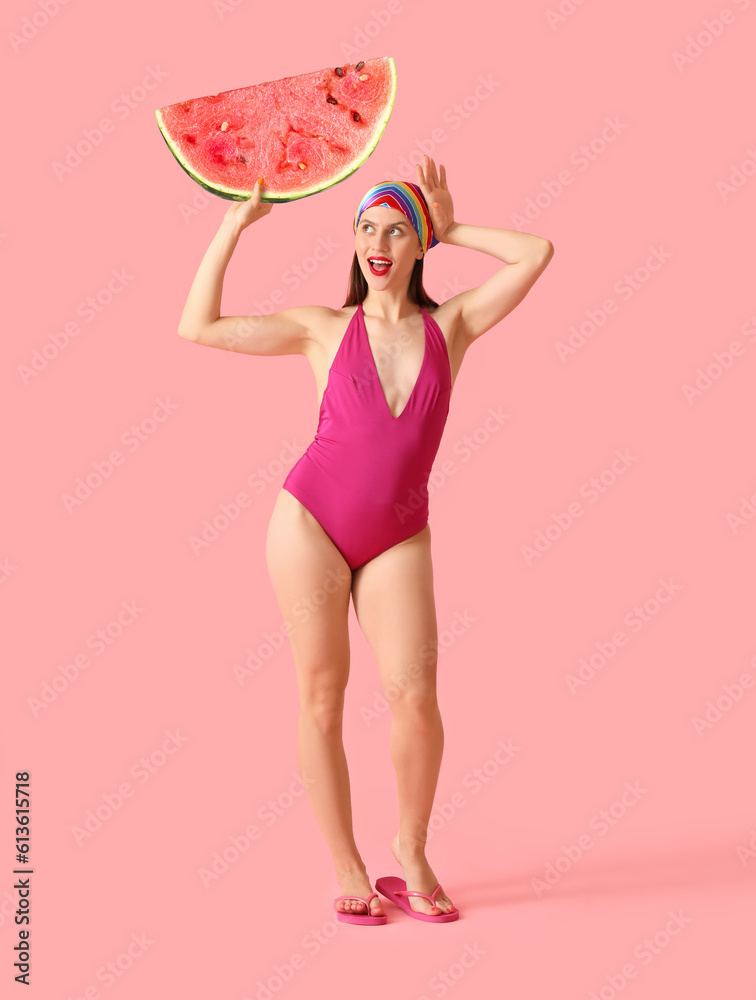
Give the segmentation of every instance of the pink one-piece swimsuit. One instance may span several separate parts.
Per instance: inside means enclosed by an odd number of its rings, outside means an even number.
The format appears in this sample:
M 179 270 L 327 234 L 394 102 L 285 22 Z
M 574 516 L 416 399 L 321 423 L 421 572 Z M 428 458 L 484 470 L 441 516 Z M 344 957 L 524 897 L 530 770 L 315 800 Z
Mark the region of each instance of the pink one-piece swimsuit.
M 451 386 L 451 368 L 445 338 L 433 318 L 422 308 L 426 341 L 420 373 L 404 409 L 394 418 L 382 390 L 360 303 L 351 319 L 333 361 L 320 406 L 317 430 L 313 441 L 288 474 L 282 486 L 311 512 L 341 553 L 353 571 L 392 546 L 418 533 L 429 522 L 428 481 L 447 419 Z

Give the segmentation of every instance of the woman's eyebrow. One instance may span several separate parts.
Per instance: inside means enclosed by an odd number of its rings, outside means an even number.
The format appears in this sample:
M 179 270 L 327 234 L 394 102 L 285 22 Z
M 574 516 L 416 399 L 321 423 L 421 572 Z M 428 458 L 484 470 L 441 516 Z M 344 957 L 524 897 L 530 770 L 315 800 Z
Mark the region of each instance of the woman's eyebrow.
M 409 223 L 402 221 L 392 223 L 386 225 L 390 228 L 397 226 L 405 226 Z M 363 216 L 361 220 L 362 222 L 366 222 L 372 225 L 375 225 L 375 222 Z

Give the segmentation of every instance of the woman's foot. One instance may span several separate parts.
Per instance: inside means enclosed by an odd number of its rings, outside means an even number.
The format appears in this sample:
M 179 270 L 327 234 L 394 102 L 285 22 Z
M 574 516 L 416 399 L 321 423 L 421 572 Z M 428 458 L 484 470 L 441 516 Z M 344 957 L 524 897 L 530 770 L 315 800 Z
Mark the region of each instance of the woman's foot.
M 404 879 L 408 890 L 421 892 L 431 895 L 439 883 L 425 857 L 424 851 L 420 852 L 403 849 L 400 843 L 400 837 L 398 833 L 392 843 L 392 853 L 403 869 Z M 429 900 L 416 896 L 406 896 L 413 910 L 431 915 L 451 912 L 454 908 L 452 903 L 442 890 L 436 897 L 436 906 L 432 906 Z
M 358 896 L 365 898 L 369 897 L 374 890 L 370 883 L 365 870 L 350 872 L 341 872 L 337 870 L 337 879 L 341 888 L 339 895 Z M 367 914 L 367 909 L 365 903 L 358 900 L 338 900 L 335 907 L 341 912 L 360 914 Z M 378 896 L 370 901 L 370 916 L 384 916 L 385 912 Z

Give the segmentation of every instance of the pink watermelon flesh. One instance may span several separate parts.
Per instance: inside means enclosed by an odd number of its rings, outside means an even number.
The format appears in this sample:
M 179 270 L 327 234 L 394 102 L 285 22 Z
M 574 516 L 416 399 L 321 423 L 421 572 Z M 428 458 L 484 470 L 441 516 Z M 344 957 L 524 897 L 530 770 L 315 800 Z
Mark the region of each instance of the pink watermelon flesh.
M 198 183 L 219 196 L 239 201 L 249 197 L 258 177 L 265 177 L 261 201 L 284 202 L 314 194 L 348 177 L 373 152 L 390 117 L 396 90 L 396 68 L 391 56 L 335 67 L 172 104 L 155 111 L 160 130 L 178 162 Z

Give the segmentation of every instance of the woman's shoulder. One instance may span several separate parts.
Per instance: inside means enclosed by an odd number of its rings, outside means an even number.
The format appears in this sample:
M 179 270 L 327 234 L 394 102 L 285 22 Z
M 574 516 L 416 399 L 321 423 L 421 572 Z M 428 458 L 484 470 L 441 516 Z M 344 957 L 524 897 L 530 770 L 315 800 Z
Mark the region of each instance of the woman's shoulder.
M 301 306 L 301 319 L 310 331 L 311 339 L 327 350 L 334 339 L 339 340 L 356 310 L 358 306 L 333 307 L 322 305 Z
M 354 313 L 356 306 L 333 307 L 324 305 L 309 305 L 298 307 L 297 311 L 302 319 L 310 328 L 314 332 L 321 330 L 325 331 L 336 322 L 342 318 L 350 318 Z

